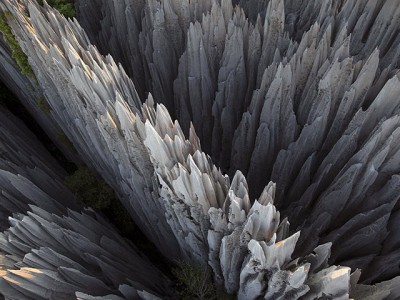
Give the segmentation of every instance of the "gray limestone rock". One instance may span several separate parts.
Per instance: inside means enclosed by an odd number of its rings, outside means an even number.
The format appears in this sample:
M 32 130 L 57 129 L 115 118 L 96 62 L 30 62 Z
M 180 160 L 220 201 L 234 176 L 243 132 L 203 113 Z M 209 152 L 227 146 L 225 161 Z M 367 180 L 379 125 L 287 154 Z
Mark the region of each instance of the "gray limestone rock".
M 0 250 L 0 294 L 7 299 L 47 299 L 51 298 L 70 299 L 74 297 L 76 291 L 106 295 L 114 292 L 123 295 L 118 289 L 124 283 L 130 284 L 139 294 L 144 293 L 143 299 L 149 299 L 146 293 L 167 296 L 170 292 L 170 282 L 132 243 L 121 237 L 116 228 L 103 217 L 91 209 L 85 209 L 82 213 L 78 213 L 82 208 L 63 184 L 64 171 L 43 147 L 33 134 L 15 117 L 4 108 L 0 108 L 0 187 L 1 191 L 0 212 L 1 217 Z
M 16 213 L 23 213 L 29 210 L 29 205 L 31 204 L 39 206 L 56 214 L 61 215 L 66 212 L 66 208 L 79 209 L 80 207 L 75 201 L 73 196 L 69 190 L 63 185 L 63 179 L 66 174 L 65 172 L 44 148 L 36 137 L 27 129 L 23 123 L 4 108 L 0 108 L 0 190 L 1 188 L 0 203 L 0 230 L 4 230 L 9 227 L 8 221 L 8 217 Z M 58 199 L 54 202 L 52 199 Z
M 132 217 L 149 238 L 169 260 L 181 257 L 211 267 L 215 283 L 240 299 L 346 299 L 355 296 L 395 298 L 400 296 L 397 286 L 399 245 L 395 229 L 398 224 L 399 125 L 398 28 L 400 12 L 394 0 L 366 1 L 257 1 L 176 1 L 172 0 L 76 1 L 82 28 L 76 20 L 67 20 L 49 6 L 39 7 L 33 0 L 22 0 L 17 4 L 6 0 L 0 7 L 13 15 L 12 28 L 29 60 L 52 111 L 52 116 L 74 145 L 83 160 L 112 186 Z M 50 277 L 58 282 L 60 299 L 68 286 L 79 286 L 68 297 L 93 300 L 98 296 L 120 299 L 129 295 L 151 299 L 153 290 L 159 293 L 163 288 L 150 285 L 149 292 L 122 277 L 136 278 L 107 250 L 105 238 L 96 236 L 105 229 L 96 225 L 99 216 L 91 211 L 62 217 L 51 216 L 51 203 L 46 208 L 12 218 L 10 230 L 2 235 L 0 246 L 19 269 L 6 271 L 3 277 L 5 295 L 16 288 L 8 283 L 21 282 L 24 288 L 18 291 L 29 297 L 37 284 L 37 297 L 46 297 Z M 5 173 L 4 177 L 21 193 L 43 196 L 25 182 Z M 111 249 L 136 253 L 134 249 L 123 250 L 118 238 Z M 45 247 L 36 251 L 49 259 L 43 261 L 31 247 Z M 357 285 L 359 280 L 366 284 L 379 282 L 374 286 Z M 93 44 L 112 56 L 103 56 Z M 80 224 L 91 223 L 85 231 Z M 128 73 L 114 61 L 123 63 Z M 35 275 L 39 267 L 48 269 Z M 78 256 L 74 249 L 85 249 Z M 143 272 L 151 269 L 138 265 Z M 91 289 L 102 291 L 97 296 Z M 87 263 L 97 269 L 88 270 Z

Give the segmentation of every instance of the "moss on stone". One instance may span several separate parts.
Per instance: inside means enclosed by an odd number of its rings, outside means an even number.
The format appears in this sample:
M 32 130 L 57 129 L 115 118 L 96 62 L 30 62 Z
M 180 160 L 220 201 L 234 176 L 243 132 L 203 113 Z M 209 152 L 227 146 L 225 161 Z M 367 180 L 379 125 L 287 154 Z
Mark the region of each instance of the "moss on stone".
M 10 26 L 7 22 L 7 17 L 9 17 L 7 13 L 0 13 L 0 31 L 5 41 L 9 46 L 12 52 L 12 57 L 16 62 L 20 68 L 22 73 L 23 74 L 32 78 L 32 79 L 36 79 L 32 69 L 28 61 L 27 55 L 23 52 L 11 30 Z
M 49 114 L 51 109 L 48 103 L 44 97 L 39 97 L 37 100 L 37 105 L 40 110 L 47 114 Z

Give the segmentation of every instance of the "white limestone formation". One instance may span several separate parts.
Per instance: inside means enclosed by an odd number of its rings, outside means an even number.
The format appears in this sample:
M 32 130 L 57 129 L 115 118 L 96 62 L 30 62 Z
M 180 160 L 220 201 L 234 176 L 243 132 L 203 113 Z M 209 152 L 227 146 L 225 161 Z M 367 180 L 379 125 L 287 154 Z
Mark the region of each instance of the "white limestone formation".
M 240 299 L 349 299 L 395 299 L 399 297 L 399 236 L 396 231 L 399 220 L 399 91 L 398 62 L 400 13 L 395 0 L 363 1 L 331 1 L 249 0 L 177 1 L 171 0 L 77 1 L 78 15 L 85 29 L 75 20 L 67 20 L 49 6 L 39 7 L 34 0 L 6 1 L 0 7 L 14 15 L 9 24 L 26 54 L 52 111 L 52 116 L 74 145 L 83 160 L 109 183 L 142 231 L 168 259 L 183 258 L 211 268 L 215 285 Z M 167 289 L 146 282 L 146 290 L 137 284 L 133 270 L 138 261 L 134 247 L 116 244 L 117 248 L 132 254 L 133 262 L 120 269 L 120 262 L 97 235 L 106 230 L 97 223 L 99 217 L 91 211 L 62 217 L 51 216 L 52 207 L 41 211 L 33 207 L 33 212 L 13 218 L 10 230 L 2 235 L 0 250 L 13 254 L 18 271 L 4 271 L 2 282 L 24 281 L 24 293 L 32 293 L 32 287 L 43 286 L 35 295 L 46 298 L 51 287 L 48 278 L 56 278 L 59 297 L 85 299 L 141 297 L 148 300 Z M 46 271 L 23 263 L 30 251 L 31 243 L 52 249 L 69 258 L 67 265 L 59 256 L 53 268 Z M 69 254 L 75 250 L 60 247 L 60 238 L 85 251 L 85 257 Z M 151 275 L 147 263 L 136 266 L 147 281 Z M 71 269 L 71 264 L 95 266 L 96 270 Z M 112 56 L 103 56 L 91 42 Z M 31 228 L 32 237 L 20 228 Z M 83 228 L 87 222 L 98 229 Z M 127 68 L 129 77 L 115 59 Z M 64 292 L 73 285 L 73 293 Z
M 280 222 L 280 216 L 273 204 L 277 187 L 272 183 L 268 184 L 258 199 L 251 204 L 247 182 L 240 170 L 236 173 L 231 183 L 211 162 L 211 158 L 201 152 L 197 136 L 192 128 L 189 140 L 185 140 L 178 122 L 173 123 L 164 107 L 160 105 L 152 111 L 151 101 L 144 104 L 145 116 L 149 116 L 147 122 L 143 125 L 146 137 L 143 142 L 149 150 L 150 156 L 161 185 L 160 194 L 166 202 L 168 221 L 187 257 L 211 266 L 216 283 L 222 286 L 230 294 L 236 294 L 239 299 L 257 299 L 261 297 L 268 299 L 297 299 L 301 297 L 305 299 L 316 299 L 325 295 L 334 299 L 348 299 L 350 294 L 350 267 L 329 266 L 331 243 L 324 244 L 316 247 L 311 254 L 304 257 L 293 259 L 292 255 L 301 234 L 298 232 L 289 236 L 289 224 L 286 218 Z M 371 289 L 366 293 L 372 297 L 377 293 L 385 293 L 389 299 L 397 297 L 395 286 L 400 277 L 397 277 L 382 289 Z M 353 284 L 357 287 L 357 279 Z
M 165 35 L 170 27 L 185 28 L 185 39 L 171 39 L 184 44 L 175 48 L 184 50 L 178 62 L 171 60 L 168 53 L 142 47 L 139 52 L 142 57 L 165 55 L 162 63 L 169 63 L 168 72 L 177 72 L 174 87 L 175 111 L 184 133 L 188 134 L 191 121 L 206 152 L 210 154 L 216 164 L 233 176 L 238 168 L 247 177 L 251 198 L 256 198 L 271 179 L 277 184 L 276 204 L 294 227 L 303 231 L 295 252 L 304 255 L 319 244 L 331 241 L 334 235 L 340 241 L 332 247 L 333 254 L 331 260 L 364 270 L 362 278 L 369 281 L 389 278 L 399 270 L 397 264 L 391 263 L 385 267 L 377 267 L 387 259 L 393 262 L 399 257 L 399 252 L 393 248 L 395 237 L 389 233 L 397 217 L 398 202 L 398 155 L 393 144 L 383 144 L 372 149 L 372 143 L 389 139 L 396 143 L 397 91 L 399 87 L 397 74 L 399 43 L 398 23 L 399 15 L 395 1 L 257 1 L 239 1 L 239 8 L 228 1 L 213 1 L 205 14 L 188 24 L 171 1 L 163 0 L 151 13 L 143 8 L 142 14 L 130 14 L 132 21 L 149 20 L 154 11 L 162 15 L 175 11 L 176 17 L 168 23 L 142 23 L 141 35 L 152 36 L 151 27 Z M 120 59 L 115 49 L 125 53 L 139 53 L 127 43 L 115 43 L 112 49 L 97 36 L 118 37 L 118 33 L 108 30 L 116 13 L 107 1 L 102 1 L 103 9 L 108 17 L 98 19 L 80 18 L 84 27 L 103 52 L 111 53 L 129 69 L 124 59 Z M 154 92 L 155 102 L 169 101 L 159 94 L 171 94 L 169 86 L 161 93 L 151 85 L 142 85 L 132 77 L 140 89 Z M 348 234 L 354 230 L 375 233 L 376 237 L 362 238 Z M 84 15 L 92 6 L 85 1 L 78 1 L 77 11 Z M 368 153 L 382 153 L 375 161 Z M 145 78 L 157 79 L 145 72 Z M 164 68 L 164 64 L 157 64 L 154 68 Z M 381 246 L 388 243 L 393 246 Z

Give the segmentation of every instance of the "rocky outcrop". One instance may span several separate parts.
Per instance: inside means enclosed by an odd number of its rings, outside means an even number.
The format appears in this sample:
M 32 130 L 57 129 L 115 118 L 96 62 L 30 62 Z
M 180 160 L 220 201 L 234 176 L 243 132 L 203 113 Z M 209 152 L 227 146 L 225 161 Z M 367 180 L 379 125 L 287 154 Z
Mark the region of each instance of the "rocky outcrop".
M 303 230 L 296 253 L 305 254 L 321 243 L 338 239 L 338 246 L 333 245 L 332 261 L 366 269 L 370 266 L 375 270 L 385 259 L 396 260 L 398 251 L 382 245 L 395 238 L 389 233 L 397 217 L 398 204 L 397 185 L 399 169 L 394 166 L 399 158 L 394 146 L 397 140 L 397 91 L 399 87 L 397 72 L 399 47 L 397 25 L 399 14 L 393 1 L 336 1 L 240 1 L 240 6 L 235 8 L 229 1 L 213 1 L 204 16 L 192 19 L 190 25 L 178 27 L 188 19 L 178 14 L 168 23 L 157 23 L 157 32 L 167 33 L 169 27 L 186 28 L 184 38 L 170 40 L 185 46 L 178 62 L 164 57 L 164 63 L 173 64 L 168 70 L 178 70 L 174 84 L 175 111 L 184 132 L 188 135 L 191 121 L 201 141 L 204 151 L 212 156 L 214 162 L 233 177 L 238 168 L 247 176 L 251 198 L 257 197 L 270 179 L 277 183 L 276 204 L 296 228 Z M 90 37 L 105 36 L 118 36 L 117 32 L 107 31 L 113 19 L 119 19 L 108 1 L 101 1 L 108 19 L 81 18 L 83 26 L 93 33 Z M 141 48 L 139 52 L 126 43 L 115 43 L 114 47 L 133 56 L 149 57 L 161 53 L 151 48 Z M 148 20 L 149 11 L 138 7 L 142 14 L 128 14 L 126 9 L 120 8 L 124 15 L 139 24 L 141 19 Z M 180 11 L 166 0 L 153 9 L 159 14 Z M 116 50 L 98 38 L 94 40 L 103 51 L 114 54 Z M 364 238 L 364 243 L 349 233 L 355 231 L 362 236 L 371 231 L 380 238 Z M 150 36 L 155 25 L 142 22 L 141 35 Z M 91 9 L 86 1 L 78 1 L 78 10 L 83 15 Z M 387 279 L 396 272 L 396 264 L 391 264 L 390 270 L 378 277 Z M 134 80 L 136 85 L 153 92 L 152 87 Z M 377 280 L 365 269 L 362 279 Z M 157 91 L 154 96 L 156 102 L 164 102 Z M 156 68 L 164 68 L 163 64 L 157 64 Z M 312 216 L 305 221 L 303 215 Z
M 43 94 L 42 88 L 38 84 L 35 78 L 22 74 L 21 69 L 13 58 L 9 46 L 0 35 L 0 80 L 18 99 L 20 103 L 16 103 L 13 105 L 22 105 L 42 128 L 45 133 L 62 152 L 68 160 L 72 161 L 78 164 L 82 163 L 79 157 L 69 142 L 65 140 L 64 134 L 57 124 L 52 116 L 52 113 Z M 10 17 L 4 16 L 5 20 Z
M 67 208 L 78 209 L 81 207 L 75 202 L 73 195 L 64 187 L 62 183 L 65 172 L 50 155 L 44 148 L 34 135 L 28 130 L 22 122 L 5 109 L 0 107 L 0 187 L 1 191 L 0 212 L 0 230 L 4 230 L 10 226 L 7 218 L 19 213 L 24 213 L 29 210 L 29 205 L 36 205 L 47 211 L 60 215 L 66 213 Z M 50 200 L 53 198 L 58 200 L 56 201 Z
M 34 29 L 14 24 L 15 34 L 25 42 L 20 45 L 30 58 L 32 68 L 58 123 L 89 167 L 97 171 L 115 191 L 128 211 L 141 229 L 154 244 L 159 245 L 160 251 L 172 258 L 179 258 L 179 249 L 174 237 L 165 220 L 162 200 L 159 198 L 157 184 L 153 177 L 153 169 L 135 123 L 135 119 L 140 118 L 140 101 L 133 84 L 122 68 L 118 67 L 110 56 L 104 57 L 90 44 L 85 33 L 78 24 L 66 20 L 56 11 L 46 7 L 46 19 L 37 5 L 27 2 L 29 10 L 29 19 L 23 10 L 8 3 L 7 9 L 14 11 L 19 22 L 32 22 Z M 54 17 L 62 23 L 53 22 Z M 45 30 L 49 25 L 52 31 Z
M 396 100 L 400 87 L 396 66 L 397 12 L 392 1 L 364 2 L 298 1 L 271 0 L 264 6 L 259 0 L 241 1 L 243 8 L 228 1 L 101 1 L 102 14 L 88 1 L 77 2 L 90 36 L 106 51 L 105 41 L 114 41 L 111 52 L 128 67 L 132 80 L 111 56 L 102 56 L 76 20 L 67 20 L 45 4 L 42 9 L 31 0 L 23 0 L 18 3 L 6 1 L 1 7 L 16 17 L 10 25 L 27 55 L 55 119 L 87 164 L 98 172 L 115 190 L 132 217 L 149 238 L 169 260 L 180 257 L 211 267 L 216 284 L 240 299 L 275 298 L 291 299 L 346 298 L 351 296 L 399 298 L 398 237 L 395 232 L 398 221 L 398 137 L 399 108 Z M 105 290 L 97 280 L 85 282 L 76 298 L 91 299 L 96 296 L 91 289 L 119 297 L 124 296 L 117 273 Z M 55 216 L 39 216 L 62 232 L 71 225 Z M 33 226 L 34 213 L 13 220 L 13 227 Z M 105 246 L 96 238 L 76 242 L 78 248 L 87 245 Z M 89 258 L 101 270 L 117 268 L 118 260 L 106 266 Z M 261 9 L 262 15 L 251 14 L 251 4 Z M 73 222 L 84 223 L 83 217 L 74 215 Z M 358 285 L 359 280 L 364 283 L 381 282 L 375 286 Z M 391 23 L 383 19 L 385 12 L 393 17 Z M 128 280 L 136 295 L 140 294 L 136 285 Z M 90 211 L 84 218 L 99 220 Z M 147 91 L 152 91 L 145 103 L 141 101 Z M 5 238 L 20 233 L 10 229 Z M 37 241 L 45 243 L 50 238 L 44 235 Z M 51 276 L 66 276 L 63 269 Z M 35 277 L 46 284 L 46 275 Z M 76 237 L 69 231 L 67 240 Z M 361 34 L 354 39 L 350 32 Z
M 131 295 L 135 290 L 138 295 L 150 293 L 167 297 L 171 293 L 169 280 L 130 242 L 123 238 L 108 220 L 89 208 L 83 210 L 80 204 L 76 203 L 73 195 L 62 183 L 65 172 L 48 153 L 32 133 L 15 117 L 3 108 L 0 108 L 0 187 L 1 191 L 0 214 L 0 294 L 7 299 L 46 299 L 50 297 L 60 299 L 73 299 L 76 292 L 84 292 L 102 296 L 113 293 L 122 297 L 127 289 Z M 130 284 L 130 288 L 123 287 Z
M 106 220 L 92 210 L 88 209 L 81 213 L 70 211 L 63 218 L 34 206 L 31 206 L 31 212 L 10 219 L 11 228 L 0 235 L 0 251 L 7 254 L 3 259 L 8 269 L 1 271 L 0 286 L 0 292 L 8 299 L 47 299 L 51 297 L 59 299 L 71 299 L 79 297 L 78 293 L 89 293 L 95 296 L 105 296 L 114 293 L 122 297 L 123 285 L 130 284 L 132 292 L 141 293 L 145 291 L 167 297 L 170 289 L 168 279 L 158 270 L 129 242 L 120 236 L 114 227 Z
M 215 281 L 230 294 L 236 294 L 239 299 L 250 299 L 282 297 L 282 299 L 317 299 L 325 294 L 334 299 L 348 299 L 350 295 L 350 267 L 329 266 L 328 261 L 331 256 L 331 243 L 321 244 L 302 257 L 293 260 L 292 256 L 300 236 L 300 232 L 289 235 L 289 223 L 286 218 L 280 221 L 280 214 L 273 205 L 277 187 L 271 182 L 264 189 L 258 199 L 250 202 L 249 189 L 246 179 L 239 170 L 231 181 L 211 163 L 211 159 L 201 151 L 199 141 L 193 129 L 190 132 L 189 140 L 185 140 L 178 122 L 173 123 L 164 106 L 158 106 L 156 110 L 151 110 L 151 101 L 144 104 L 145 115 L 149 119 L 144 125 L 146 133 L 144 143 L 147 147 L 158 178 L 161 185 L 160 194 L 166 202 L 167 219 L 187 257 L 212 267 Z M 396 286 L 400 276 L 378 287 L 366 287 L 366 296 L 374 297 L 380 293 L 389 299 L 395 299 L 399 295 Z M 353 289 L 359 289 L 358 280 L 360 275 L 354 272 Z

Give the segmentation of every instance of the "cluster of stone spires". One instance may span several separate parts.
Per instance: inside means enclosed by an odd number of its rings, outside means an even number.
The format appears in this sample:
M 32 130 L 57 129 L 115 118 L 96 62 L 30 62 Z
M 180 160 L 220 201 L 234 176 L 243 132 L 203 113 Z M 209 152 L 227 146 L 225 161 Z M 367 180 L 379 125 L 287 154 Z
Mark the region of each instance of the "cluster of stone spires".
M 76 152 L 60 145 L 65 155 L 75 162 L 84 162 L 112 187 L 136 224 L 167 260 L 184 259 L 210 268 L 216 285 L 240 299 L 397 299 L 400 295 L 400 234 L 396 231 L 400 221 L 400 135 L 399 94 L 400 9 L 396 0 L 362 1 L 226 0 L 112 0 L 76 0 L 78 20 L 67 20 L 45 2 L 43 7 L 31 0 L 5 0 L 0 2 L 0 8 L 33 69 L 35 80 L 22 75 L 4 40 L 0 40 L 0 77 L 18 96 L 20 100 L 57 145 L 57 132 L 62 131 L 74 145 Z M 0 293 L 6 299 L 147 299 L 175 297 L 170 279 L 139 251 L 132 242 L 122 238 L 110 222 L 90 208 L 82 209 L 62 183 L 64 172 L 22 124 L 3 108 L 0 112 L 0 182 L 1 188 Z M 43 96 L 50 109 L 48 113 L 38 109 L 36 99 Z

